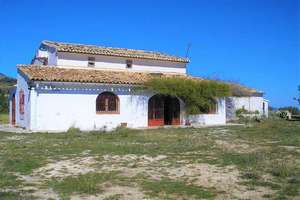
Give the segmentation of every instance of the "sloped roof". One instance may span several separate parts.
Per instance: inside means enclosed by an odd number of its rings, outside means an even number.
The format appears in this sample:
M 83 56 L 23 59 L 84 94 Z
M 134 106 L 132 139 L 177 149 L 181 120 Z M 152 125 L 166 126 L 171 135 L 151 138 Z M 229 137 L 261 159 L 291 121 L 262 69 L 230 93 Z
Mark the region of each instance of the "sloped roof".
M 168 61 L 179 62 L 188 63 L 189 61 L 188 59 L 159 52 L 151 51 L 140 50 L 121 48 L 105 47 L 101 46 L 89 45 L 78 44 L 68 43 L 59 42 L 47 41 L 46 40 L 41 43 L 43 44 L 52 47 L 56 48 L 58 52 L 80 53 L 85 54 L 102 55 L 109 56 L 126 57 L 131 58 L 150 59 L 155 60 Z
M 27 76 L 29 80 L 38 81 L 46 81 L 69 82 L 78 82 L 95 83 L 118 84 L 125 84 L 140 85 L 144 83 L 151 78 L 159 76 L 169 77 L 173 76 L 188 77 L 183 75 L 151 73 L 139 72 L 116 71 L 112 71 L 95 69 L 85 69 L 67 68 L 63 68 L 55 66 L 28 65 L 18 65 L 18 70 L 22 73 Z
M 188 79 L 201 80 L 208 80 L 200 78 L 185 75 L 175 74 L 170 74 L 138 72 L 120 71 L 114 71 L 95 69 L 65 68 L 57 66 L 31 65 L 18 65 L 18 71 L 22 74 L 26 76 L 30 81 L 42 81 L 65 82 L 72 82 L 93 83 L 116 84 L 143 85 L 147 81 L 152 78 L 159 77 L 179 77 Z M 261 96 L 262 92 L 237 84 L 233 83 L 229 83 L 233 96 Z

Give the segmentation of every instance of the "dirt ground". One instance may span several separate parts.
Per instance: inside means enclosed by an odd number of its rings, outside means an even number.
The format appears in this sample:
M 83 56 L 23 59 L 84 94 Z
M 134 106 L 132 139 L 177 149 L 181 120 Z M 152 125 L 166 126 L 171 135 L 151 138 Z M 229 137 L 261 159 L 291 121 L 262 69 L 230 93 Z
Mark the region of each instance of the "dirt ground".
M 288 127 L 292 130 L 283 134 L 273 132 L 267 133 L 271 125 L 261 125 L 260 129 L 237 127 L 232 128 L 224 127 L 218 127 L 203 129 L 164 129 L 139 131 L 125 130 L 113 133 L 70 133 L 44 134 L 40 133 L 22 134 L 0 133 L 0 199 L 55 199 L 90 200 L 137 199 L 251 199 L 299 199 L 299 175 L 300 157 L 299 136 L 295 133 L 300 129 L 300 125 Z

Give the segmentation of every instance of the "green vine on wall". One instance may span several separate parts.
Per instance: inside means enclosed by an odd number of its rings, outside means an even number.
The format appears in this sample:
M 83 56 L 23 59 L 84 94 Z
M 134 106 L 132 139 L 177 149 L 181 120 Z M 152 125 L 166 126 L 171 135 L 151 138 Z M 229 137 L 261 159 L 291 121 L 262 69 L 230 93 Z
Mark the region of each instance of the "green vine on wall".
M 163 95 L 168 95 L 178 97 L 185 102 L 186 110 L 187 114 L 196 114 L 207 113 L 211 107 L 215 105 L 217 97 L 224 97 L 230 95 L 230 89 L 229 85 L 224 83 L 212 80 L 206 80 L 186 78 L 174 77 L 161 77 L 155 78 L 149 80 L 145 83 L 145 87 L 149 90 Z

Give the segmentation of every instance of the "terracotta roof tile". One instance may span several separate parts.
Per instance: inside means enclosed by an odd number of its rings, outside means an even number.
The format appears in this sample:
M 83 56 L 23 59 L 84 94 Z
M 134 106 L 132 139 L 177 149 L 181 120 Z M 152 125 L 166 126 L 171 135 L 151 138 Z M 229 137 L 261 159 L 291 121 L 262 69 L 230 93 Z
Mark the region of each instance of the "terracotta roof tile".
M 18 71 L 28 77 L 29 80 L 36 81 L 44 81 L 67 82 L 76 82 L 93 83 L 118 84 L 141 85 L 151 78 L 159 76 L 162 77 L 179 77 L 197 80 L 207 80 L 201 78 L 184 75 L 174 74 L 147 73 L 143 72 L 114 71 L 94 69 L 85 69 L 65 68 L 54 66 L 32 65 L 18 65 Z M 233 96 L 259 96 L 263 93 L 255 90 L 238 84 L 232 83 L 226 83 L 230 85 Z
M 22 73 L 27 76 L 29 80 L 38 81 L 47 81 L 70 82 L 81 82 L 96 83 L 119 84 L 126 84 L 139 85 L 144 83 L 151 78 L 157 76 L 157 73 L 132 72 L 120 71 L 97 70 L 95 69 L 85 69 L 63 68 L 55 66 L 28 65 L 18 65 L 18 70 Z M 172 76 L 188 77 L 184 75 L 180 75 L 163 74 L 161 75 L 167 77 Z
M 56 48 L 59 52 L 81 53 L 87 54 L 100 55 L 115 56 L 120 57 L 139 58 L 146 59 L 159 60 L 166 61 L 181 62 L 188 63 L 189 61 L 188 59 L 176 56 L 164 54 L 165 53 L 151 51 L 139 50 L 120 48 L 107 47 L 91 45 L 76 44 L 70 43 L 55 42 L 49 41 L 43 41 L 42 44 Z

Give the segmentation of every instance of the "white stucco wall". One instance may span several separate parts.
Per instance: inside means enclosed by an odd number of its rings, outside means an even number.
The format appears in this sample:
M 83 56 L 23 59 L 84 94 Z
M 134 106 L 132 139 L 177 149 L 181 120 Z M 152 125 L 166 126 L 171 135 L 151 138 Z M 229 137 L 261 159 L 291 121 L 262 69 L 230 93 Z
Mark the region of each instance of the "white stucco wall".
M 70 53 L 58 52 L 57 55 L 58 56 L 57 63 L 58 66 L 75 68 L 74 67 L 82 68 L 103 69 L 123 70 L 136 71 L 156 72 L 173 73 L 177 73 L 186 74 L 186 63 L 179 62 L 161 61 L 146 59 L 138 59 L 124 58 L 108 56 L 95 55 L 75 54 Z M 95 67 L 88 67 L 88 59 L 89 55 L 95 57 Z M 126 69 L 126 60 L 133 60 L 132 69 Z
M 51 83 L 45 83 L 41 82 L 36 84 L 36 88 L 30 89 L 31 105 L 30 109 L 31 117 L 27 120 L 30 124 L 25 127 L 33 131 L 66 131 L 71 127 L 75 127 L 84 130 L 97 130 L 105 128 L 108 129 L 114 128 L 121 125 L 121 123 L 127 123 L 128 127 L 133 128 L 148 127 L 148 101 L 154 94 L 145 92 L 141 93 L 134 92 L 133 88 L 129 86 L 89 84 L 79 83 L 73 85 L 60 83 L 55 84 Z M 96 99 L 99 94 L 106 91 L 110 91 L 118 95 L 120 103 L 120 114 L 96 114 Z M 220 99 L 218 102 L 218 110 L 217 114 L 212 114 L 193 116 L 193 123 L 216 124 L 225 124 L 224 103 L 224 99 Z M 181 124 L 185 124 L 184 102 L 180 101 L 180 118 Z
M 65 131 L 72 127 L 80 128 L 82 130 L 91 130 L 100 129 L 106 127 L 110 129 L 118 126 L 122 123 L 127 123 L 127 126 L 132 128 L 143 127 L 148 127 L 148 100 L 151 95 L 149 94 L 140 94 L 132 95 L 131 87 L 119 86 L 99 86 L 89 87 L 89 89 L 75 90 L 70 88 L 50 89 L 37 89 L 37 94 L 35 115 L 36 116 L 32 126 L 32 130 L 49 131 Z M 96 114 L 96 99 L 98 95 L 105 91 L 110 91 L 118 95 L 120 103 L 120 114 Z
M 45 49 L 38 49 L 36 52 L 35 57 L 44 57 L 48 58 L 48 65 L 57 65 L 57 53 L 56 49 L 52 47 L 49 47 Z M 40 62 L 41 61 L 35 60 L 33 64 L 37 64 L 38 65 L 43 64 Z
M 243 108 L 249 111 L 256 112 L 254 111 L 258 111 L 260 115 L 263 115 L 268 116 L 268 101 L 262 97 L 229 97 L 232 102 L 233 102 L 234 110 L 235 111 L 239 109 Z M 263 109 L 263 102 L 265 105 L 265 109 Z
M 31 113 L 30 106 L 31 101 L 30 96 L 30 90 L 28 89 L 28 85 L 25 79 L 19 74 L 17 74 L 17 85 L 15 97 L 16 99 L 16 125 L 23 128 L 30 129 L 30 117 Z M 24 106 L 24 114 L 20 114 L 19 109 L 19 94 L 22 89 L 24 92 L 25 97 Z
M 219 98 L 217 101 L 217 112 L 214 114 L 207 114 L 193 115 L 189 116 L 189 122 L 193 125 L 222 125 L 226 124 L 226 111 L 225 102 L 225 98 Z

